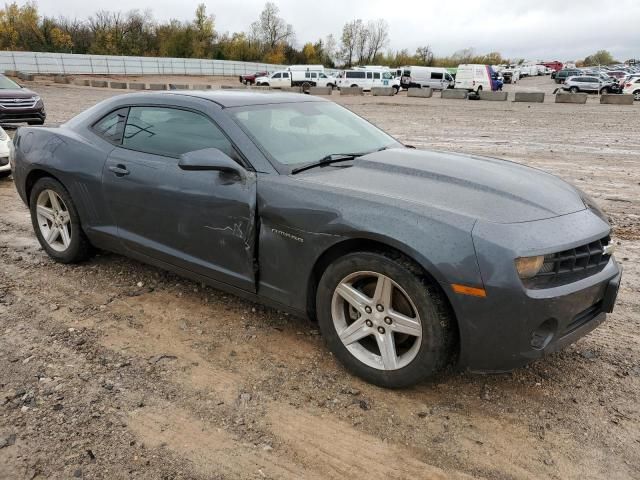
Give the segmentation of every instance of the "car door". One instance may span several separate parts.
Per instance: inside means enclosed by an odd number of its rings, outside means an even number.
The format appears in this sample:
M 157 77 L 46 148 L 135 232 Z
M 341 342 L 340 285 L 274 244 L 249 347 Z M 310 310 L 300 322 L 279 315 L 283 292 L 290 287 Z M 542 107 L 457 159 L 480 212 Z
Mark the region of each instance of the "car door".
M 282 72 L 282 77 L 281 81 L 279 85 L 281 87 L 287 87 L 292 85 L 291 79 L 290 76 L 290 72 Z
M 116 222 L 118 235 L 126 249 L 133 253 L 152 258 L 249 291 L 255 291 L 254 255 L 255 239 L 255 177 L 250 173 L 244 181 L 222 172 L 210 171 L 183 171 L 178 165 L 180 154 L 207 148 L 217 148 L 240 162 L 240 157 L 230 141 L 211 119 L 199 112 L 181 107 L 151 105 L 147 106 L 131 106 L 126 121 L 122 143 L 113 150 L 107 159 L 103 173 L 103 191 Z
M 272 87 L 281 87 L 282 85 L 282 72 L 278 72 L 273 74 L 270 78 L 269 85 Z

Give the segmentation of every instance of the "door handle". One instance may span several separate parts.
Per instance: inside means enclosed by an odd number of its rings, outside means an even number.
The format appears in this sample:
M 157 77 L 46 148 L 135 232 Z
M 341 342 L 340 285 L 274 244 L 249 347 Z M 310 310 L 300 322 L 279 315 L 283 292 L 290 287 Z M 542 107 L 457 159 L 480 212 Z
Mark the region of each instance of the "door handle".
M 123 165 L 119 164 L 115 166 L 110 166 L 108 167 L 111 172 L 112 172 L 117 176 L 124 176 L 129 174 L 130 173 L 127 168 Z

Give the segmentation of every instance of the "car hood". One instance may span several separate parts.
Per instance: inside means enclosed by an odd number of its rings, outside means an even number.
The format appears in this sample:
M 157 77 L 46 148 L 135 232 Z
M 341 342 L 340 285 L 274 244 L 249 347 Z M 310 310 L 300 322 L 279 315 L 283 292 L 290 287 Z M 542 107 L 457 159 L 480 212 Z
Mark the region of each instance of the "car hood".
M 355 161 L 351 167 L 339 168 L 342 164 L 314 169 L 295 177 L 301 181 L 377 196 L 382 200 L 386 197 L 422 205 L 426 207 L 447 211 L 491 222 L 508 223 L 534 221 L 569 214 L 586 208 L 581 196 L 573 186 L 550 174 L 509 161 L 471 155 L 401 148 L 387 150 L 366 155 Z
M 36 96 L 37 94 L 30 90 L 25 88 L 15 89 L 0 89 L 0 99 L 5 98 L 30 98 Z

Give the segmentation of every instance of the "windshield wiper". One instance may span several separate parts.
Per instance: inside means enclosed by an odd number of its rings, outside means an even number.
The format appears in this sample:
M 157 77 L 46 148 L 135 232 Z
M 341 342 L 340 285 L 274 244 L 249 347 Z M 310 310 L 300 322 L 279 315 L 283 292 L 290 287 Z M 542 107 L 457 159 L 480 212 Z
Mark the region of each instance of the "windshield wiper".
M 329 165 L 336 163 L 355 159 L 366 154 L 367 153 L 339 153 L 335 154 L 331 154 L 327 155 L 319 160 L 295 168 L 290 171 L 292 175 L 312 168 L 324 166 Z

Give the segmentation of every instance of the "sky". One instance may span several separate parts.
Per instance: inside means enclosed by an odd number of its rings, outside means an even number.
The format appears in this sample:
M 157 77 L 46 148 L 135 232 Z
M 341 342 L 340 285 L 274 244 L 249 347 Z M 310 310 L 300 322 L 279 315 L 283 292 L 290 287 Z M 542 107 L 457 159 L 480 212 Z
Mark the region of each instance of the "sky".
M 640 58 L 640 0 L 618 0 L 614 2 L 599 0 L 494 0 L 490 1 L 466 0 L 425 0 L 398 2 L 383 0 L 274 0 L 280 9 L 281 16 L 295 28 L 297 46 L 322 38 L 332 33 L 339 39 L 343 24 L 355 18 L 369 20 L 384 18 L 390 26 L 390 49 L 408 48 L 411 53 L 420 45 L 430 45 L 437 56 L 445 56 L 463 48 L 472 47 L 479 53 L 497 51 L 507 58 L 524 58 L 528 60 L 578 60 L 601 49 L 607 49 L 618 59 Z M 220 2 L 199 0 L 36 0 L 40 12 L 48 16 L 61 16 L 84 19 L 101 9 L 126 12 L 133 9 L 150 10 L 156 20 L 178 19 L 191 20 L 198 3 L 205 2 L 208 12 L 216 16 L 216 30 L 220 32 L 246 31 L 264 6 L 265 0 L 239 0 Z

